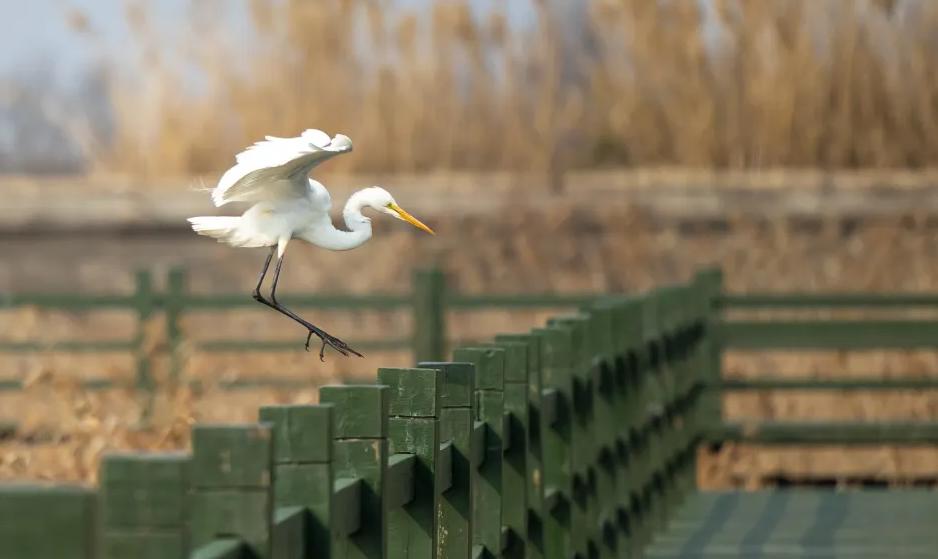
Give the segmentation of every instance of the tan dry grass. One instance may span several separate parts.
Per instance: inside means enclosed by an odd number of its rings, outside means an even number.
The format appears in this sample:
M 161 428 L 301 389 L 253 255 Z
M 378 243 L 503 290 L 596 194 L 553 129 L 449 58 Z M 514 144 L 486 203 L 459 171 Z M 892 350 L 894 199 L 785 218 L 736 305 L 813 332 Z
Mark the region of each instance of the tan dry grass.
M 429 14 L 398 13 L 366 0 L 308 2 L 253 0 L 250 13 L 258 39 L 248 50 L 213 22 L 212 9 L 194 4 L 189 34 L 175 50 L 156 33 L 142 2 L 133 2 L 127 16 L 143 53 L 140 80 L 111 83 L 117 130 L 109 145 L 89 146 L 97 170 L 157 176 L 215 172 L 229 166 L 232 154 L 266 134 L 293 134 L 307 126 L 343 131 L 355 139 L 358 154 L 330 163 L 330 170 L 407 171 L 434 169 L 495 169 L 555 173 L 569 166 L 672 164 L 732 168 L 805 167 L 921 167 L 938 163 L 938 60 L 931 41 L 938 28 L 938 4 L 931 2 L 881 2 L 846 0 L 715 0 L 708 11 L 693 1 L 607 0 L 589 3 L 584 31 L 592 48 L 562 52 L 564 23 L 540 6 L 530 32 L 511 25 L 500 11 L 481 21 L 473 16 L 466 0 L 433 0 Z M 185 72 L 172 62 L 180 57 L 197 68 L 207 87 L 202 95 L 187 93 Z M 564 65 L 574 61 L 582 78 L 563 80 Z

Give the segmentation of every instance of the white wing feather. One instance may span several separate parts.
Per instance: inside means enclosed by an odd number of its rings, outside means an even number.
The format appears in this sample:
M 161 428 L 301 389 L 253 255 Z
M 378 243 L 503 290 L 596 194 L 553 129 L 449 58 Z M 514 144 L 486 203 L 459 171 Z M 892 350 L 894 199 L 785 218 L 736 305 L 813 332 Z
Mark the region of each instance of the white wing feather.
M 217 207 L 232 202 L 255 202 L 279 200 L 306 196 L 309 188 L 308 175 L 312 168 L 329 158 L 352 150 L 352 142 L 346 135 L 338 134 L 331 140 L 326 133 L 319 130 L 310 129 L 303 132 L 299 137 L 283 138 L 268 136 L 237 155 L 235 165 L 223 174 L 212 193 L 213 201 Z

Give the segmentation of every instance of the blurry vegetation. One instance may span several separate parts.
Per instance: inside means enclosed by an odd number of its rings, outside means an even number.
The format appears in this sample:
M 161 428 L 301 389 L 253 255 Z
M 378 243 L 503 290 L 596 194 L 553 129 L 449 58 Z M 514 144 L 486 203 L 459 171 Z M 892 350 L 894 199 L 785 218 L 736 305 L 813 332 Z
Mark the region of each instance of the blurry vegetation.
M 405 13 L 369 0 L 251 0 L 252 38 L 235 37 L 212 22 L 211 8 L 193 8 L 184 44 L 167 44 L 153 32 L 140 1 L 127 10 L 131 27 L 145 54 L 146 74 L 141 82 L 110 81 L 113 125 L 108 136 L 91 147 L 92 170 L 154 176 L 215 172 L 230 165 L 232 154 L 266 134 L 292 135 L 309 126 L 347 133 L 354 139 L 358 154 L 330 164 L 330 169 L 353 171 L 418 171 L 440 169 L 545 171 L 562 167 L 683 165 L 724 168 L 804 167 L 924 167 L 938 163 L 938 2 L 915 0 L 598 0 L 584 3 L 579 19 L 546 0 L 534 1 L 535 22 L 521 25 L 496 12 L 479 18 L 466 0 L 432 0 L 427 13 Z M 192 70 L 170 62 L 173 49 L 198 71 L 200 88 L 187 88 Z M 253 48 L 243 57 L 225 45 L 250 39 Z

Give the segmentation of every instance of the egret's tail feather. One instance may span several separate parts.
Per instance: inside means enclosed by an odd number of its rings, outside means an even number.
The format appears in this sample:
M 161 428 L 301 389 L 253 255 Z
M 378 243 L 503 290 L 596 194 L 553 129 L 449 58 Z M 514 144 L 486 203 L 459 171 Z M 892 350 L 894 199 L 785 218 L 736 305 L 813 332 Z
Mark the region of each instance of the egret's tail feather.
M 202 235 L 220 239 L 225 239 L 231 235 L 237 228 L 241 218 L 238 216 L 201 216 L 189 218 L 188 220 L 194 231 Z

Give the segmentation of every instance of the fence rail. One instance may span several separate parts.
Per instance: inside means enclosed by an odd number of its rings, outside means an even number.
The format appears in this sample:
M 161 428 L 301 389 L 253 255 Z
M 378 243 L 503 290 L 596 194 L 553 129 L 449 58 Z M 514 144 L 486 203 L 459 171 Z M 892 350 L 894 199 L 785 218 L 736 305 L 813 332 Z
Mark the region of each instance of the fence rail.
M 528 333 L 499 335 L 493 341 L 454 349 L 451 361 L 421 361 L 413 368 L 378 369 L 376 384 L 321 386 L 318 405 L 262 406 L 255 424 L 194 426 L 191 453 L 106 455 L 101 464 L 98 489 L 0 484 L 0 558 L 37 557 L 75 558 L 342 559 L 605 559 L 640 556 L 696 488 L 696 450 L 701 443 L 752 442 L 771 444 L 938 444 L 938 424 L 930 422 L 725 424 L 721 409 L 722 391 L 733 387 L 721 377 L 721 356 L 727 341 L 719 272 L 704 272 L 685 284 L 664 287 L 640 295 L 599 298 Z M 725 517 L 717 513 L 677 531 L 682 539 L 659 541 L 669 558 L 708 540 L 708 525 L 723 528 Z M 786 500 L 781 496 L 758 520 L 764 532 L 750 538 L 755 545 L 775 530 L 771 520 Z M 846 515 L 843 501 L 813 506 L 831 523 Z M 736 498 L 718 496 L 714 509 L 728 513 Z M 723 537 L 745 537 L 727 528 Z
M 104 310 L 125 310 L 136 314 L 137 323 L 134 335 L 128 339 L 107 340 L 13 341 L 0 339 L 0 352 L 21 353 L 51 351 L 74 353 L 130 353 L 135 355 L 135 383 L 139 388 L 150 389 L 154 386 L 153 363 L 161 354 L 168 353 L 170 380 L 177 381 L 182 371 L 184 349 L 209 352 L 297 351 L 303 346 L 295 340 L 222 339 L 194 340 L 187 338 L 183 325 L 183 317 L 190 312 L 258 308 L 257 304 L 248 293 L 197 294 L 189 292 L 186 269 L 176 268 L 169 272 L 164 291 L 155 291 L 152 273 L 145 271 L 136 272 L 134 293 L 126 295 L 96 295 L 65 293 L 32 293 L 0 294 L 0 311 L 24 307 L 73 312 L 90 312 Z M 350 340 L 350 345 L 364 351 L 410 350 L 420 360 L 442 360 L 450 343 L 446 336 L 446 321 L 448 311 L 470 311 L 496 308 L 517 309 L 577 308 L 596 299 L 597 294 L 462 294 L 449 289 L 442 271 L 430 268 L 414 272 L 411 292 L 406 294 L 285 294 L 278 297 L 282 303 L 300 308 L 385 312 L 410 311 L 413 318 L 413 331 L 405 335 L 375 339 Z M 158 346 L 160 351 L 148 351 L 144 333 L 145 322 L 157 313 L 166 315 L 165 346 Z M 120 384 L 108 379 L 90 379 L 82 383 L 88 389 L 105 389 Z M 0 377 L 0 390 L 20 389 L 23 385 L 19 379 Z M 221 383 L 236 388 L 259 384 L 255 381 Z M 274 385 L 290 384 L 284 379 L 265 377 L 265 382 Z

